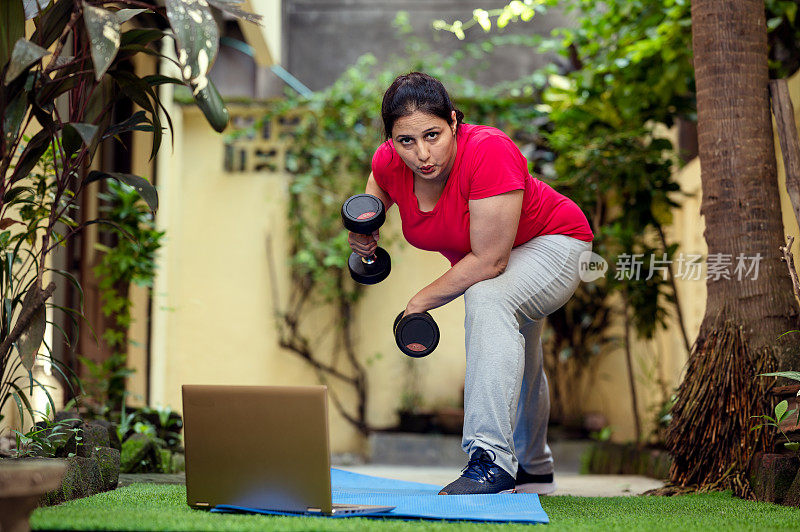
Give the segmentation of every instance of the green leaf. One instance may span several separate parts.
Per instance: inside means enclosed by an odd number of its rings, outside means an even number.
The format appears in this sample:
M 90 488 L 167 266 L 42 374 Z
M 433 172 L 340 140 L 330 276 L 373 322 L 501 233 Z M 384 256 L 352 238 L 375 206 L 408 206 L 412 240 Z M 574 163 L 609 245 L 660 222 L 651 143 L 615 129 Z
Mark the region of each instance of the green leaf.
M 32 370 L 35 360 L 36 355 L 42 343 L 45 331 L 46 321 L 46 306 L 41 304 L 34 314 L 32 319 L 28 326 L 22 334 L 16 344 L 23 365 L 28 371 Z M 21 313 L 26 312 L 34 303 L 38 289 L 35 284 L 32 284 L 27 291 L 23 300 L 22 309 Z
M 219 93 L 212 82 L 208 80 L 207 85 L 196 94 L 194 98 L 197 105 L 201 109 L 209 123 L 215 131 L 220 132 L 224 131 L 229 121 L 229 114 Z
M 72 13 L 74 7 L 73 0 L 59 0 L 52 5 L 39 17 L 36 30 L 30 40 L 39 43 L 46 48 L 52 45 L 55 41 L 62 33 Z
M 95 171 L 90 172 L 84 183 L 88 184 L 92 182 L 107 178 L 112 178 L 127 184 L 133 187 L 145 201 L 154 213 L 158 208 L 158 198 L 156 189 L 151 183 L 142 177 L 130 174 L 111 172 Z
M 208 85 L 207 74 L 217 56 L 219 41 L 218 28 L 207 4 L 192 0 L 166 0 L 167 16 L 175 35 L 178 61 L 183 79 L 191 85 L 195 96 Z
M 42 80 L 42 88 L 37 95 L 37 101 L 44 102 L 49 102 L 54 100 L 62 94 L 72 89 L 84 81 L 91 79 L 91 73 L 75 74 L 64 72 L 62 73 L 67 76 L 65 79 L 59 77 L 52 81 Z
M 6 84 L 11 82 L 24 72 L 32 65 L 37 62 L 46 55 L 51 53 L 43 48 L 23 38 L 19 38 L 16 42 L 13 49 L 9 66 L 4 79 Z
M 800 442 L 787 442 L 783 444 L 786 448 L 794 451 L 798 451 L 800 448 Z
M 9 61 L 14 45 L 19 39 L 24 37 L 25 19 L 23 7 L 22 3 L 18 1 L 11 1 L 3 0 L 0 4 L 0 69 Z
M 134 130 L 145 131 L 152 131 L 153 129 L 147 118 L 145 111 L 139 110 L 124 121 L 113 125 L 104 132 L 104 138 L 112 137 L 121 133 Z
M 138 28 L 125 31 L 121 36 L 121 48 L 132 45 L 146 45 L 152 42 L 160 40 L 164 36 L 164 32 L 161 30 L 149 28 Z
M 5 115 L 3 121 L 3 130 L 6 135 L 6 142 L 10 143 L 16 137 L 18 133 L 27 110 L 27 96 L 24 92 L 20 92 L 8 105 L 5 111 Z
M 107 70 L 113 61 L 120 46 L 121 39 L 120 34 L 120 24 L 114 12 L 89 5 L 83 1 L 84 21 L 91 40 L 91 54 L 94 66 L 96 80 L 99 80 Z
M 94 125 L 85 123 L 69 123 L 64 126 L 62 133 L 63 144 L 65 152 L 69 155 L 75 153 L 82 143 L 90 147 L 97 131 L 98 127 Z
M 800 372 L 794 371 L 785 371 L 783 372 L 777 372 L 761 374 L 761 376 L 783 377 L 797 381 L 800 381 Z
M 244 10 L 236 6 L 236 4 L 241 4 L 243 0 L 208 0 L 208 3 L 223 12 L 244 20 L 246 20 L 252 23 L 259 24 L 262 22 L 262 16 Z
M 150 86 L 157 86 L 165 84 L 169 84 L 184 85 L 180 79 L 168 76 L 157 74 L 152 75 L 148 75 L 143 78 Z
M 25 19 L 30 19 L 35 17 L 45 10 L 50 3 L 50 0 L 23 0 L 25 15 Z
M 780 423 L 784 418 L 786 414 L 788 407 L 788 403 L 785 399 L 775 406 L 775 418 L 777 423 Z
M 13 187 L 6 191 L 6 192 L 3 196 L 3 203 L 7 204 L 13 201 L 20 194 L 28 189 L 28 187 L 20 186 L 16 186 L 18 187 Z
M 793 25 L 795 24 L 796 16 L 798 8 L 798 4 L 794 3 L 795 2 L 790 2 L 785 8 L 785 15 L 788 21 Z
M 39 161 L 42 155 L 46 152 L 51 139 L 50 133 L 46 130 L 42 129 L 30 140 L 23 151 L 11 176 L 10 182 L 13 183 L 27 176 Z
M 18 407 L 21 421 L 24 420 L 23 409 L 24 404 L 24 410 L 28 410 L 27 411 L 32 421 L 34 417 L 34 410 L 31 405 L 27 396 L 23 390 L 14 382 L 7 383 L 15 390 L 12 394 L 16 403 Z
M 115 17 L 117 21 L 120 25 L 134 17 L 142 13 L 147 12 L 153 12 L 148 9 L 120 9 L 114 13 Z
M 82 139 L 86 145 L 90 145 L 95 137 L 98 128 L 96 125 L 85 123 L 71 123 L 68 125 L 75 129 Z

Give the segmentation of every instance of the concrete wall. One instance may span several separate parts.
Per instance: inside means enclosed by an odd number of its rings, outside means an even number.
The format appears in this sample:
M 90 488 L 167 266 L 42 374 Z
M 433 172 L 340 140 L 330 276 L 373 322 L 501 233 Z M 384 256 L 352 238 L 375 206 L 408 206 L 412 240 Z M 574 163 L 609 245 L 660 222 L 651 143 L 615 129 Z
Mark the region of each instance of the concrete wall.
M 467 30 L 465 41 L 460 41 L 450 32 L 432 30 L 434 19 L 470 21 L 474 8 L 496 9 L 507 4 L 507 0 L 412 0 L 401 2 L 386 0 L 251 0 L 244 6 L 264 16 L 263 26 L 227 21 L 223 27 L 218 58 L 209 75 L 222 95 L 227 98 L 268 98 L 282 95 L 287 85 L 268 68 L 276 62 L 313 90 L 325 88 L 331 84 L 362 55 L 370 53 L 376 56 L 379 62 L 386 62 L 395 57 L 404 58 L 408 38 L 400 38 L 392 23 L 400 10 L 407 12 L 414 37 L 442 54 L 449 54 L 467 42 L 479 42 L 489 37 L 505 35 L 548 35 L 553 28 L 569 26 L 572 21 L 557 8 L 550 8 L 546 14 L 538 14 L 528 22 L 513 22 L 503 29 L 494 28 L 491 34 L 486 34 L 477 26 Z M 516 45 L 506 45 L 497 48 L 495 53 L 481 60 L 465 60 L 460 63 L 461 74 L 481 84 L 487 85 L 519 79 L 549 62 L 564 60 L 555 54 L 539 55 L 532 48 Z M 230 40 L 247 42 L 252 48 L 250 55 Z M 399 70 L 406 71 L 409 67 L 392 60 Z
M 285 67 L 304 83 L 314 90 L 328 86 L 361 55 L 372 52 L 381 62 L 394 55 L 403 55 L 406 43 L 397 37 L 397 33 L 392 24 L 398 11 L 406 11 L 416 36 L 433 46 L 434 50 L 444 53 L 452 52 L 465 42 L 477 42 L 488 37 L 477 25 L 467 32 L 466 41 L 459 41 L 452 33 L 432 30 L 432 23 L 435 19 L 468 21 L 476 8 L 493 9 L 507 5 L 507 0 L 408 0 L 401 2 L 390 0 L 285 0 L 283 4 L 284 14 L 283 50 Z M 544 65 L 547 58 L 531 52 L 531 48 L 508 46 L 502 48 L 487 61 L 473 64 L 476 72 L 462 73 L 479 83 L 488 84 L 517 79 Z M 548 35 L 551 29 L 569 25 L 569 20 L 559 9 L 551 8 L 547 14 L 537 14 L 530 22 L 509 24 L 505 29 L 498 31 L 496 27 L 492 35 Z

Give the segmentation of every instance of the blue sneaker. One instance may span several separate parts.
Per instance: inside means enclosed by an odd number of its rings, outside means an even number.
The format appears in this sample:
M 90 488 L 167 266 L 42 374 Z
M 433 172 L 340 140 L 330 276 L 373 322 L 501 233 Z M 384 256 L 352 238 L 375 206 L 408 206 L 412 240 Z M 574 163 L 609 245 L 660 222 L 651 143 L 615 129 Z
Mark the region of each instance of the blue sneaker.
M 477 449 L 472 455 L 466 467 L 462 470 L 462 474 L 458 479 L 446 486 L 440 491 L 438 495 L 492 494 L 501 493 L 515 493 L 515 479 L 503 469 L 494 463 L 496 456 L 492 450 Z

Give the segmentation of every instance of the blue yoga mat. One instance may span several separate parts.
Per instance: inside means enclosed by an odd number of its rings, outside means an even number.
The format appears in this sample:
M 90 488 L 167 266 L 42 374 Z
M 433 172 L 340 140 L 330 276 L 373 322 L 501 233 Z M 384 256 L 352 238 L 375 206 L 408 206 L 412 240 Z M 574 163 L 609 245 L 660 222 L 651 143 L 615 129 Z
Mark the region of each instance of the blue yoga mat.
M 549 518 L 542 508 L 537 494 L 506 494 L 438 496 L 441 486 L 429 484 L 396 480 L 359 474 L 333 468 L 331 474 L 333 503 L 396 506 L 391 512 L 361 517 L 386 518 L 417 518 L 498 522 L 549 523 Z M 253 513 L 275 515 L 298 515 L 291 513 L 221 505 L 211 511 L 221 513 Z

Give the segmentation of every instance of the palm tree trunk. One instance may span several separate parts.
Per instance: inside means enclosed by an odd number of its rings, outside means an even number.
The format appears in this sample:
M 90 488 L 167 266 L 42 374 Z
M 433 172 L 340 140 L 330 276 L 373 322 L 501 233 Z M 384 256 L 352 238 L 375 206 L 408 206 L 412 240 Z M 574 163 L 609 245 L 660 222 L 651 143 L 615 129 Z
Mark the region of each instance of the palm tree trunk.
M 729 279 L 709 280 L 706 319 L 717 309 L 729 304 L 730 310 L 745 326 L 756 347 L 773 346 L 778 335 L 796 326 L 798 310 L 792 298 L 791 283 L 778 251 L 784 240 L 768 89 L 767 39 L 763 0 L 731 0 L 723 2 L 700 0 L 693 3 L 692 12 L 698 109 L 698 131 L 703 193 L 701 212 L 706 220 L 705 237 L 710 253 L 730 254 L 734 261 L 739 254 L 749 257 L 762 256 L 757 280 L 739 281 L 734 275 Z M 779 363 L 796 366 L 800 359 L 797 353 L 780 353 Z
M 694 0 L 692 4 L 693 46 L 697 93 L 699 152 L 703 193 L 701 211 L 705 218 L 709 268 L 706 313 L 688 363 L 686 376 L 680 388 L 666 440 L 675 461 L 670 476 L 678 484 L 732 488 L 739 495 L 749 495 L 744 471 L 753 453 L 769 443 L 767 436 L 748 432 L 753 423 L 747 416 L 767 413 L 766 406 L 757 375 L 775 359 L 781 368 L 800 369 L 800 351 L 795 334 L 776 340 L 781 333 L 797 328 L 798 308 L 793 298 L 791 282 L 778 250 L 784 239 L 769 101 L 765 8 L 763 0 Z M 727 276 L 714 274 L 712 266 L 729 264 Z M 758 263 L 758 271 L 736 271 L 739 260 L 746 268 Z M 711 446 L 715 453 L 705 452 Z

